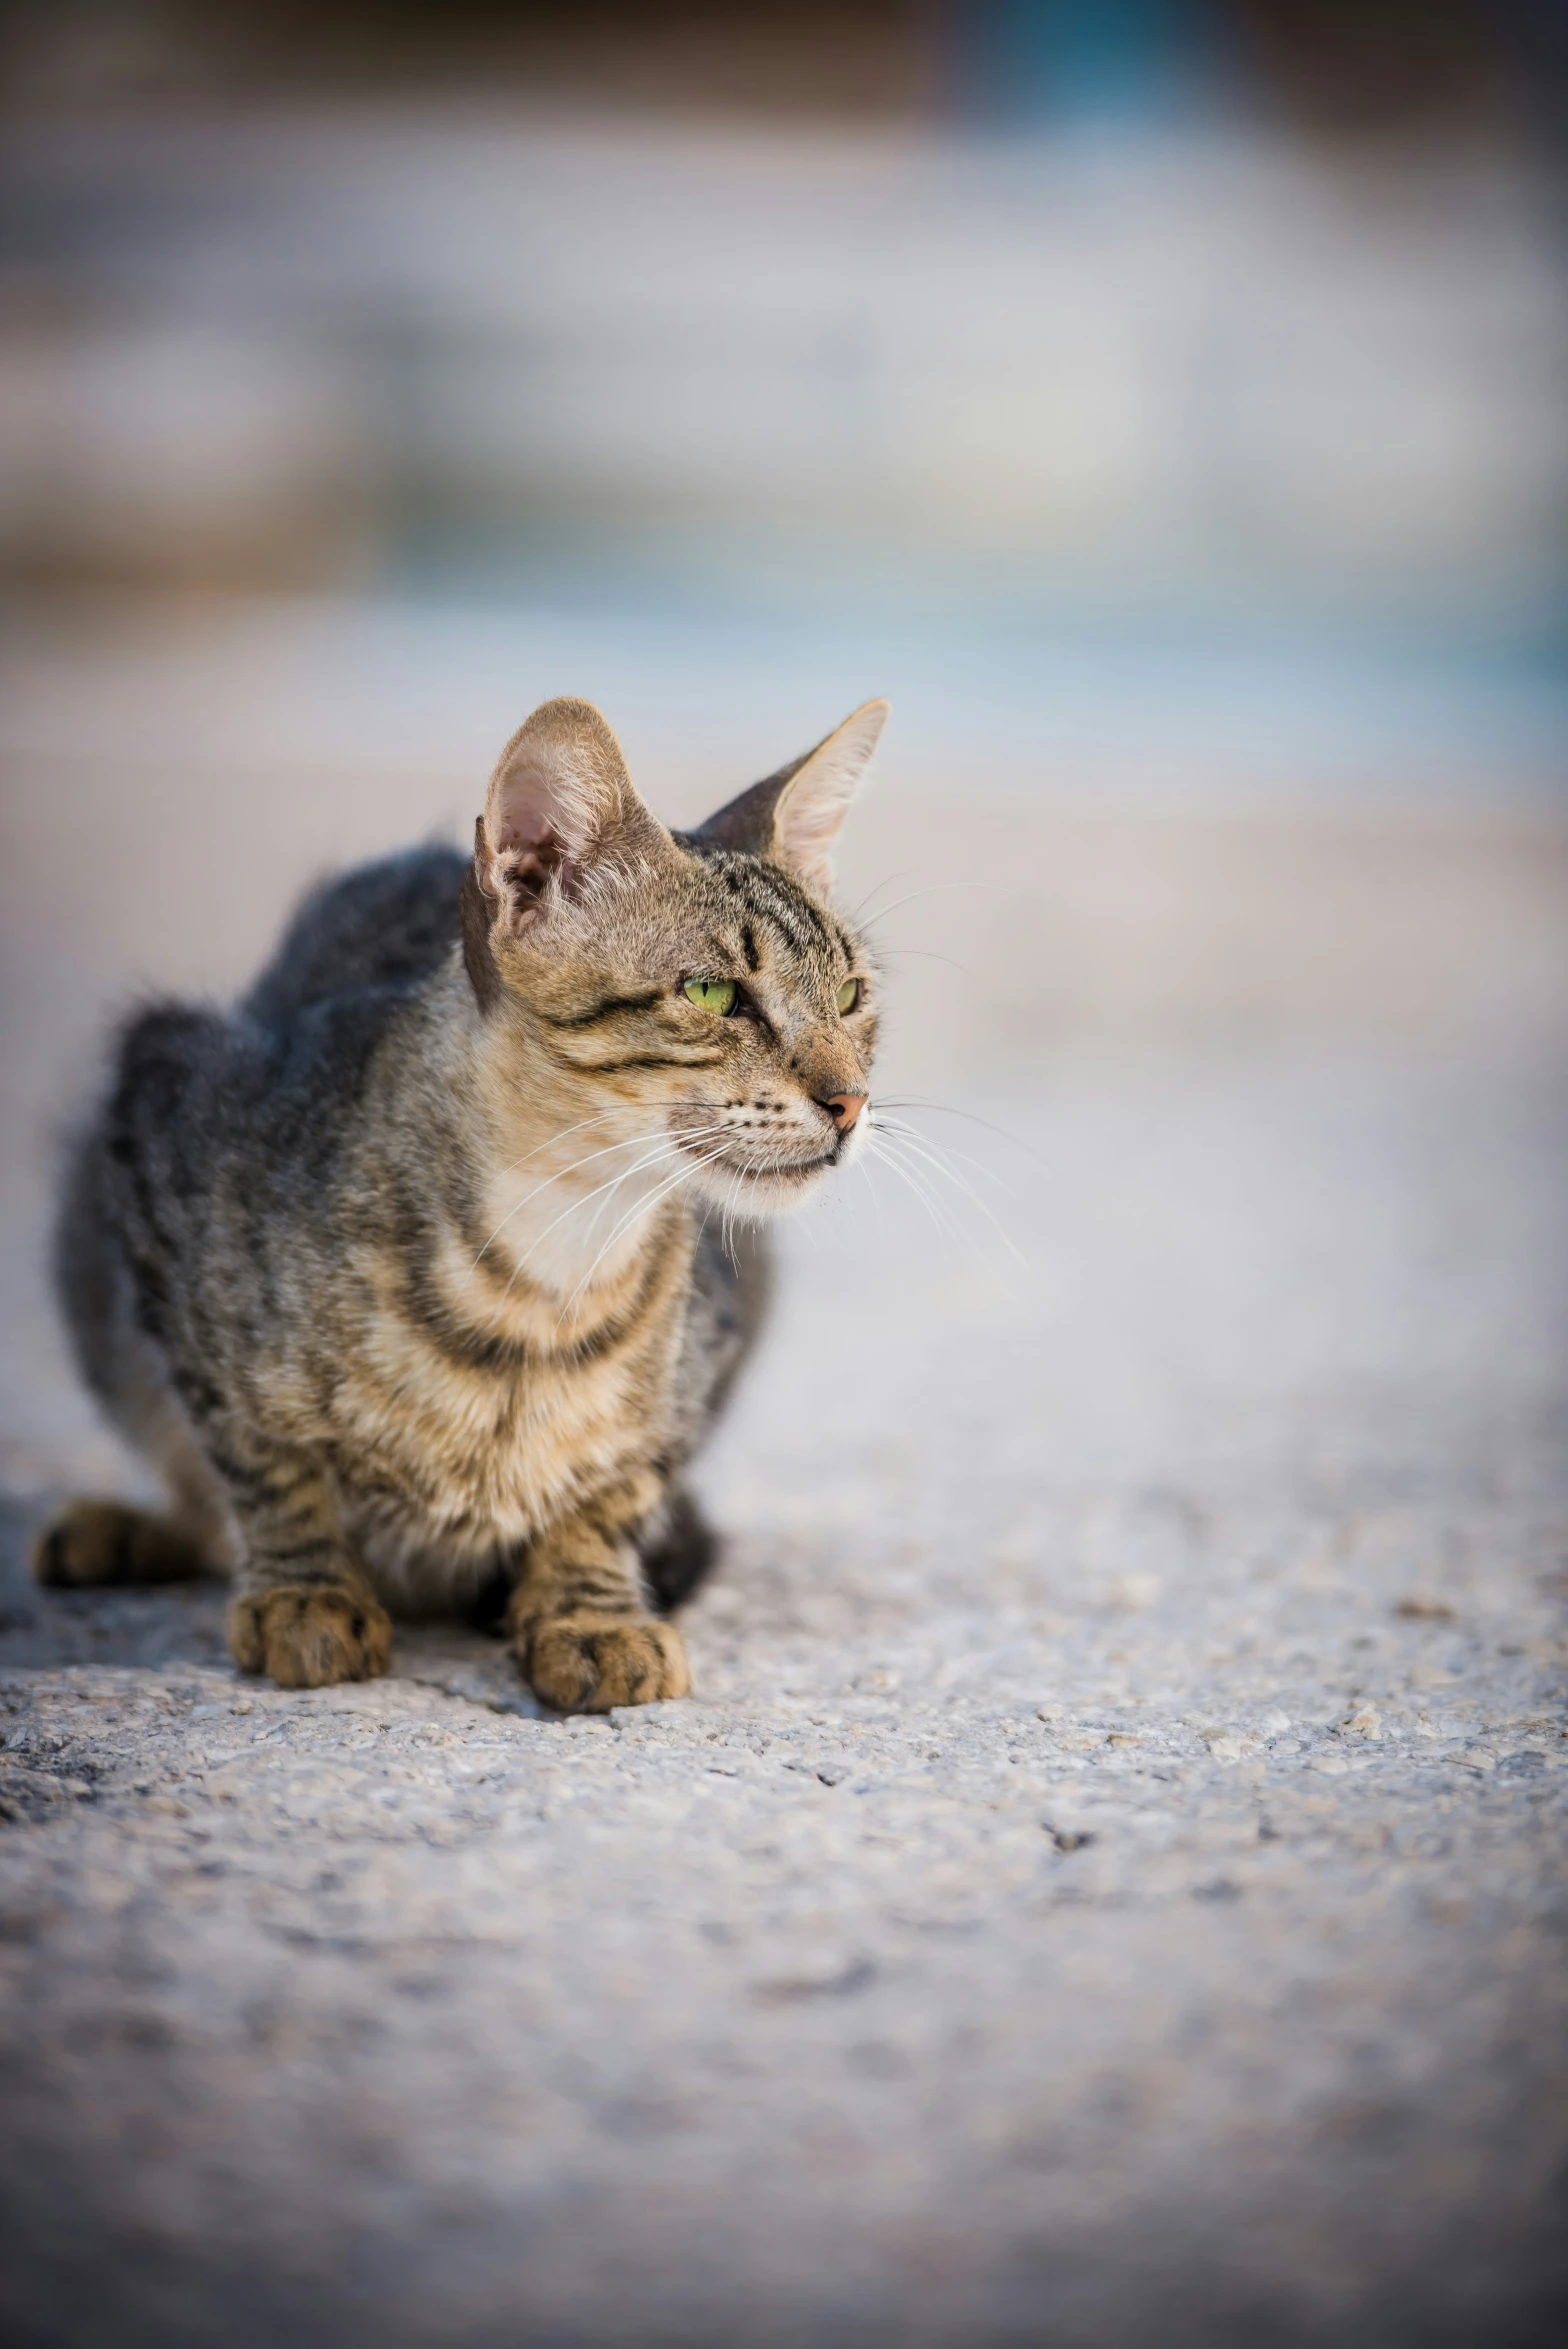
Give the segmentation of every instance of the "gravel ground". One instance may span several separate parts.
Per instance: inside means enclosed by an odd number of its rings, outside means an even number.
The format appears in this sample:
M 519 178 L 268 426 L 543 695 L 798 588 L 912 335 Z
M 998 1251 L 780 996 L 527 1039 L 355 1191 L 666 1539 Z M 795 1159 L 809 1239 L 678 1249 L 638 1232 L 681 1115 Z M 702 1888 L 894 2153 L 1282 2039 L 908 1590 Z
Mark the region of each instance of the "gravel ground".
M 891 1171 L 791 1235 L 782 1313 L 706 1479 L 730 1546 L 721 1577 L 688 1613 L 695 1699 L 591 1722 L 539 1718 L 498 1646 L 449 1630 L 404 1631 L 386 1682 L 294 1695 L 238 1679 L 221 1648 L 222 1592 L 46 1597 L 20 1579 L 28 1500 L 9 1509 L 0 1660 L 5 2338 L 27 2344 L 335 2343 L 924 2344 L 1501 2344 L 1549 2339 L 1564 2283 L 1564 1794 L 1566 1097 L 1557 1053 L 1362 1049 L 1078 1059 L 970 1102 L 1029 1148 L 970 1133 L 1013 1188 L 998 1210 L 1028 1262 L 1019 1268 L 964 1201 L 945 1240 Z
M 1558 811 L 1365 795 L 1350 806 L 1308 777 L 1232 805 L 1055 791 L 1052 760 L 992 791 L 978 752 L 954 787 L 907 725 L 851 833 L 845 900 L 953 878 L 997 883 L 920 899 L 886 925 L 897 989 L 882 1075 L 893 1094 L 941 1094 L 1015 1135 L 915 1112 L 991 1202 L 1026 1263 L 951 1189 L 945 1237 L 892 1167 L 789 1232 L 779 1320 L 705 1478 L 729 1554 L 688 1620 L 695 1699 L 597 1722 L 540 1719 L 499 1647 L 453 1630 L 404 1630 L 386 1682 L 297 1695 L 238 1680 L 222 1651 L 222 1592 L 41 1595 L 19 1573 L 25 1530 L 52 1494 L 129 1474 L 71 1383 L 41 1274 L 53 1131 L 82 1095 L 107 1013 L 139 986 L 229 992 L 260 962 L 292 894 L 318 871 L 467 817 L 491 748 L 538 695 L 579 679 L 627 726 L 655 805 L 688 820 L 742 779 L 752 739 L 809 740 L 810 725 L 751 707 L 687 769 L 685 703 L 627 701 L 595 664 L 507 623 L 486 669 L 328 613 L 236 616 L 23 644 L 0 698 L 0 991 L 0 1976 L 0 2337 L 22 2349 L 550 2347 L 1130 2349 L 1487 2349 L 1554 2338 L 1564 2277 L 1563 1603 L 1568 1593 L 1568 835 Z M 63 822 L 107 851 L 60 864 Z

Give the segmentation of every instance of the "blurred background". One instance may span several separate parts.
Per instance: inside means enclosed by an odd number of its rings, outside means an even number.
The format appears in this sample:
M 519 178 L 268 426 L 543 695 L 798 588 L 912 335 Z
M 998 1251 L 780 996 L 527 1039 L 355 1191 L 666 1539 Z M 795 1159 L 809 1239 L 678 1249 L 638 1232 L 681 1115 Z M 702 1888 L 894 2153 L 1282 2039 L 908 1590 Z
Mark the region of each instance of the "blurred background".
M 1016 1080 L 1046 1052 L 1393 1034 L 1449 1042 L 1558 1032 L 1568 983 L 1563 843 L 1568 737 L 1568 341 L 1559 150 L 1568 50 L 1553 0 L 969 0 L 755 6 L 394 0 L 196 7 L 190 0 L 10 0 L 1 12 L 6 142 L 0 173 L 0 577 L 4 591 L 6 1178 L 25 1242 L 6 1252 L 5 1424 L 22 1450 L 43 1437 L 35 1366 L 54 1344 L 37 1264 L 53 1128 L 87 1082 L 105 1009 L 136 986 L 231 988 L 260 957 L 291 894 L 327 865 L 470 821 L 494 748 L 538 699 L 571 690 L 601 703 L 661 812 L 689 819 L 880 692 L 896 705 L 883 766 L 848 852 L 851 884 L 983 882 L 900 910 L 881 934 L 902 952 L 889 1067 L 904 1079 Z
M 1558 0 L 555 0 L 0 0 L 0 1706 L 42 1724 L 0 1822 L 60 1783 L 70 1799 L 0 1848 L 0 2073 L 12 2091 L 6 2271 L 36 2340 L 489 2341 L 558 2341 L 912 2344 L 1059 2342 L 1527 2349 L 1562 2268 L 1561 1760 L 1568 1299 L 1568 13 Z M 216 1592 L 37 1594 L 24 1579 L 25 1533 L 50 1495 L 132 1477 L 76 1387 L 46 1278 L 59 1136 L 97 1083 L 111 1017 L 146 992 L 233 993 L 261 963 L 295 894 L 328 868 L 472 825 L 497 748 L 536 703 L 566 692 L 602 706 L 654 808 L 688 822 L 885 693 L 894 717 L 845 843 L 842 888 L 888 956 L 880 1087 L 919 1131 L 787 1235 L 778 1322 L 702 1478 L 727 1560 L 688 1620 L 698 1698 L 629 1725 L 531 1722 L 507 1655 L 460 1628 L 400 1633 L 394 1677 L 370 1690 L 234 1695 Z

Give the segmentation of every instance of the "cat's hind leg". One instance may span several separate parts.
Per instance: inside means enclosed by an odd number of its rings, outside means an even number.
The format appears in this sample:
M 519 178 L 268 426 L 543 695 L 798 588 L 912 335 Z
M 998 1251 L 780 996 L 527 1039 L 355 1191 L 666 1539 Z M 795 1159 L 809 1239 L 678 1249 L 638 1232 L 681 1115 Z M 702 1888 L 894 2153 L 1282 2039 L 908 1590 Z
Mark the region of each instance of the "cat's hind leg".
M 154 1585 L 194 1579 L 232 1565 L 238 1554 L 234 1525 L 222 1487 L 203 1456 L 192 1429 L 170 1389 L 160 1389 L 144 1363 L 141 1377 L 113 1397 L 121 1426 L 162 1476 L 171 1503 L 165 1511 L 148 1509 L 107 1498 L 80 1497 L 67 1504 L 46 1523 L 34 1540 L 31 1555 L 32 1572 L 41 1586 L 59 1588 Z
M 100 1144 L 90 1135 L 72 1158 L 55 1243 L 55 1272 L 64 1318 L 83 1377 L 120 1433 L 161 1476 L 169 1500 L 166 1510 L 149 1510 L 106 1498 L 78 1498 L 61 1509 L 35 1536 L 29 1561 L 36 1581 L 52 1589 L 145 1585 L 188 1580 L 233 1563 L 238 1554 L 233 1523 L 224 1493 L 177 1395 L 163 1350 L 142 1326 L 124 1244 L 111 1211 Z
M 690 1493 L 678 1486 L 670 1490 L 653 1518 L 637 1529 L 635 1537 L 643 1578 L 656 1612 L 664 1616 L 685 1603 L 710 1575 L 717 1559 L 719 1542 Z
M 123 1312 L 104 1316 L 92 1364 L 98 1395 L 125 1436 L 161 1475 L 170 1505 L 160 1512 L 109 1498 L 81 1497 L 65 1505 L 40 1531 L 32 1545 L 31 1566 L 37 1582 L 51 1588 L 153 1585 L 194 1579 L 233 1563 L 237 1553 L 233 1521 L 221 1487 L 172 1388 L 160 1351 Z
M 34 1577 L 42 1586 L 63 1589 L 169 1583 L 197 1578 L 207 1572 L 209 1562 L 198 1540 L 177 1519 L 110 1500 L 79 1499 L 67 1505 L 46 1524 L 34 1541 L 30 1560 Z

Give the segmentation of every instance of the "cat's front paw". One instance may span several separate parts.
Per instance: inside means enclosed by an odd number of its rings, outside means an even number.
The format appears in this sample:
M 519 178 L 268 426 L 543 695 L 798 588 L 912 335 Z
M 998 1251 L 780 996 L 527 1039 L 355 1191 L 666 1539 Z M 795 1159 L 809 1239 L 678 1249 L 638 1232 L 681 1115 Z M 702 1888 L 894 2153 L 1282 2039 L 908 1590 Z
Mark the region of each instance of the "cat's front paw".
M 241 1670 L 265 1675 L 284 1688 L 314 1687 L 384 1675 L 391 1657 L 392 1627 L 386 1612 L 373 1600 L 337 1588 L 282 1585 L 235 1597 L 228 1612 L 227 1631 L 230 1650 Z
M 560 1712 L 605 1711 L 617 1706 L 644 1704 L 690 1694 L 690 1674 L 679 1633 L 668 1622 L 622 1619 L 584 1614 L 547 1619 L 533 1626 L 521 1649 L 522 1668 L 539 1700 Z

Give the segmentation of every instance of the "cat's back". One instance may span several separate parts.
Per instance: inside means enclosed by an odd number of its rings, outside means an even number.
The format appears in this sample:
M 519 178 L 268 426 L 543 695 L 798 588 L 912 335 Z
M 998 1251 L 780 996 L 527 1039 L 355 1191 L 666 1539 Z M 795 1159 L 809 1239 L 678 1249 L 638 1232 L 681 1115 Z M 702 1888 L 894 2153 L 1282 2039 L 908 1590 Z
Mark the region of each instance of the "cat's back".
M 460 935 L 460 895 L 467 859 L 454 849 L 431 844 L 376 861 L 322 883 L 301 904 L 275 953 L 239 1008 L 246 1016 L 272 1032 L 290 1029 L 302 1014 L 332 998 L 386 989 L 393 992 L 430 974 L 446 957 Z
M 428 846 L 369 864 L 320 885 L 299 907 L 266 969 L 233 1010 L 168 1002 L 142 1008 L 123 1025 L 113 1057 L 110 1087 L 83 1145 L 106 1158 L 111 1187 L 164 1195 L 166 1203 L 156 1222 L 170 1230 L 185 1219 L 175 1206 L 210 1196 L 216 1180 L 279 1206 L 326 1176 L 363 1117 L 363 1086 L 384 1036 L 420 981 L 441 964 L 458 934 L 458 899 L 465 861 L 453 851 Z

